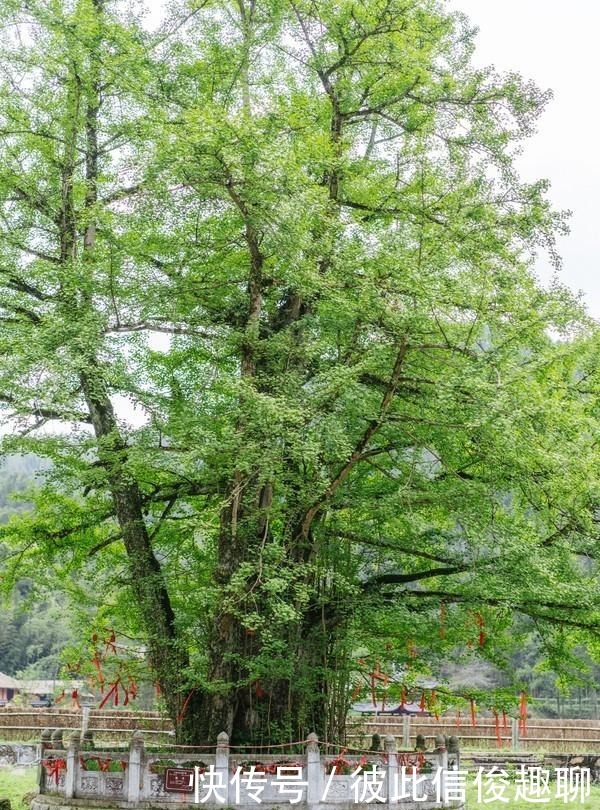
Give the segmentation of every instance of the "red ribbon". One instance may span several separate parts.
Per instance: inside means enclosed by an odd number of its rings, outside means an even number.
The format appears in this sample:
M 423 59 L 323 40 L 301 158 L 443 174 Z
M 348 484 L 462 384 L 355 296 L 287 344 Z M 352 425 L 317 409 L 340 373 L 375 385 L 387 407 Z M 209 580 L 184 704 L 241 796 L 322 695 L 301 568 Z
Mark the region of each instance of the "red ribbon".
M 61 771 L 66 769 L 66 759 L 50 759 L 43 761 L 43 765 L 47 773 L 49 778 L 54 779 L 57 785 L 59 781 Z
M 477 625 L 479 629 L 478 640 L 478 644 L 480 648 L 484 646 L 486 639 L 486 635 L 484 631 L 485 625 L 485 621 L 481 613 L 476 613 L 476 619 Z
M 527 695 L 525 691 L 522 691 L 521 694 L 519 712 L 519 730 L 522 736 L 526 736 L 527 730 Z
M 476 727 L 477 726 L 476 717 L 476 712 L 475 701 L 474 699 L 470 699 L 470 703 L 471 723 L 472 727 Z
M 105 650 L 105 654 L 109 652 L 109 650 L 116 655 L 117 650 L 116 649 L 116 633 L 114 629 L 111 629 L 109 638 L 105 640 L 106 647 Z
M 439 713 L 437 705 L 437 698 L 436 691 L 437 690 L 433 689 L 430 694 L 428 705 L 430 710 L 434 716 L 436 720 L 439 720 Z
M 104 697 L 99 706 L 99 709 L 102 709 L 110 699 L 112 696 L 113 700 L 113 704 L 115 707 L 119 705 L 119 686 L 120 682 L 118 678 L 112 685 L 111 687 Z
M 102 671 L 101 660 L 98 650 L 96 650 L 93 658 L 92 663 L 96 669 L 98 674 L 98 678 L 97 678 L 101 693 L 104 694 L 104 687 L 105 679 Z

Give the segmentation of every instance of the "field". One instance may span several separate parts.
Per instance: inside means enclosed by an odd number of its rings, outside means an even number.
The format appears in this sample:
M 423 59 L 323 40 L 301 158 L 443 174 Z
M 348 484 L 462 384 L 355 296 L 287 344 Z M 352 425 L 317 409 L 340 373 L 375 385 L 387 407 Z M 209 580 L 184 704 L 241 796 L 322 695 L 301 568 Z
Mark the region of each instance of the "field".
M 36 768 L 19 769 L 9 768 L 0 768 L 0 798 L 7 798 L 11 800 L 12 810 L 22 810 L 25 806 L 22 801 L 23 797 L 27 794 L 35 790 L 36 784 Z
M 561 800 L 558 801 L 553 797 L 548 803 L 535 803 L 525 801 L 521 798 L 515 802 L 516 787 L 513 783 L 508 787 L 505 795 L 509 800 L 508 804 L 499 800 L 479 804 L 477 790 L 472 783 L 472 779 L 470 776 L 467 794 L 467 804 L 468 810 L 477 810 L 481 808 L 497 809 L 504 808 L 508 810 L 529 810 L 533 807 L 544 808 L 548 810 L 559 810 L 559 808 L 571 810 L 600 810 L 600 787 L 596 786 L 592 787 L 590 797 L 583 802 L 565 803 Z

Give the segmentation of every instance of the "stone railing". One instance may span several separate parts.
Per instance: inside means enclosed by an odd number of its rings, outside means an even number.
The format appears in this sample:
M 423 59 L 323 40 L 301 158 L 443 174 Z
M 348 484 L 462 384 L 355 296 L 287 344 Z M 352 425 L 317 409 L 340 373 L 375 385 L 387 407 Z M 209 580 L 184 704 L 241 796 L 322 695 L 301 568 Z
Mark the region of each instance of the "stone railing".
M 418 806 L 424 810 L 449 806 L 460 807 L 460 802 L 446 802 L 445 779 L 459 767 L 459 753 L 456 738 L 446 747 L 446 738 L 438 736 L 434 750 L 397 751 L 395 737 L 385 737 L 383 749 L 357 753 L 329 754 L 321 750 L 316 734 L 309 735 L 302 754 L 278 755 L 243 754 L 230 749 L 227 734 L 221 733 L 215 748 L 206 752 L 191 748 L 158 753 L 145 749 L 142 735 L 134 732 L 128 751 L 97 751 L 88 731 L 81 742 L 79 733 L 73 733 L 65 750 L 60 733 L 44 731 L 40 752 L 39 795 L 33 804 L 33 810 L 41 810 L 55 805 L 80 807 L 86 799 L 117 801 L 120 807 L 155 804 L 158 808 L 169 804 L 201 803 L 210 808 L 253 807 L 262 804 L 274 808 L 289 804 L 312 810 L 335 810 L 355 804 L 393 804 L 408 810 Z

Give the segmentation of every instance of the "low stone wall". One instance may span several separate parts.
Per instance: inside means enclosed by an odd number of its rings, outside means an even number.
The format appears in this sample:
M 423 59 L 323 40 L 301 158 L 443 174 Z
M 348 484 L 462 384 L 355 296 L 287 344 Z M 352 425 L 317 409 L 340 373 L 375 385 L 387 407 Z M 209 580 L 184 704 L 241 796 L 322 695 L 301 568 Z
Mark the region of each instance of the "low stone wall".
M 35 762 L 37 758 L 37 746 L 29 744 L 8 744 L 0 743 L 0 766 L 5 765 L 29 765 Z
M 321 751 L 316 735 L 309 735 L 303 754 L 242 754 L 230 749 L 227 734 L 220 734 L 216 748 L 206 750 L 173 748 L 164 754 L 146 750 L 142 735 L 135 733 L 127 752 L 95 749 L 89 732 L 82 745 L 78 734 L 72 734 L 68 748 L 63 749 L 58 733 L 45 732 L 40 751 L 39 793 L 32 806 L 32 810 L 89 806 L 96 808 L 163 808 L 200 803 L 211 809 L 238 807 L 249 810 L 260 805 L 279 809 L 288 804 L 308 810 L 345 810 L 358 805 L 391 804 L 403 810 L 430 810 L 449 806 L 460 808 L 463 803 L 447 801 L 446 781 L 459 765 L 458 745 L 454 743 L 448 751 L 443 736 L 436 741 L 437 747 L 431 751 L 397 751 L 394 737 L 386 738 L 383 751 L 336 755 Z

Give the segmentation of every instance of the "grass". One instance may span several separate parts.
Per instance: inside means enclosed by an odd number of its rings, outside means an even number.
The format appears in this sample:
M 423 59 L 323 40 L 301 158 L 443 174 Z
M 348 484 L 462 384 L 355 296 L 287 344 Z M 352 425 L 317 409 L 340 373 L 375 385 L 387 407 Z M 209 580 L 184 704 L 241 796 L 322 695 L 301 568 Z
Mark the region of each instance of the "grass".
M 36 776 L 37 770 L 35 767 L 25 768 L 0 768 L 0 798 L 6 798 L 10 799 L 12 806 L 12 810 L 24 810 L 27 806 L 22 801 L 24 796 L 28 793 L 33 792 L 36 788 Z
M 565 803 L 562 799 L 558 800 L 554 798 L 557 784 L 553 781 L 550 786 L 550 801 L 545 803 L 534 803 L 526 801 L 521 798 L 515 801 L 516 787 L 512 782 L 507 788 L 504 795 L 511 800 L 507 803 L 498 800 L 485 803 L 478 803 L 478 793 L 473 781 L 474 774 L 470 774 L 468 779 L 467 800 L 467 810 L 482 810 L 486 808 L 490 810 L 500 810 L 504 808 L 508 810 L 531 810 L 535 807 L 550 810 L 597 810 L 600 806 L 600 787 L 592 785 L 590 796 L 583 802 L 578 801 L 571 803 Z

